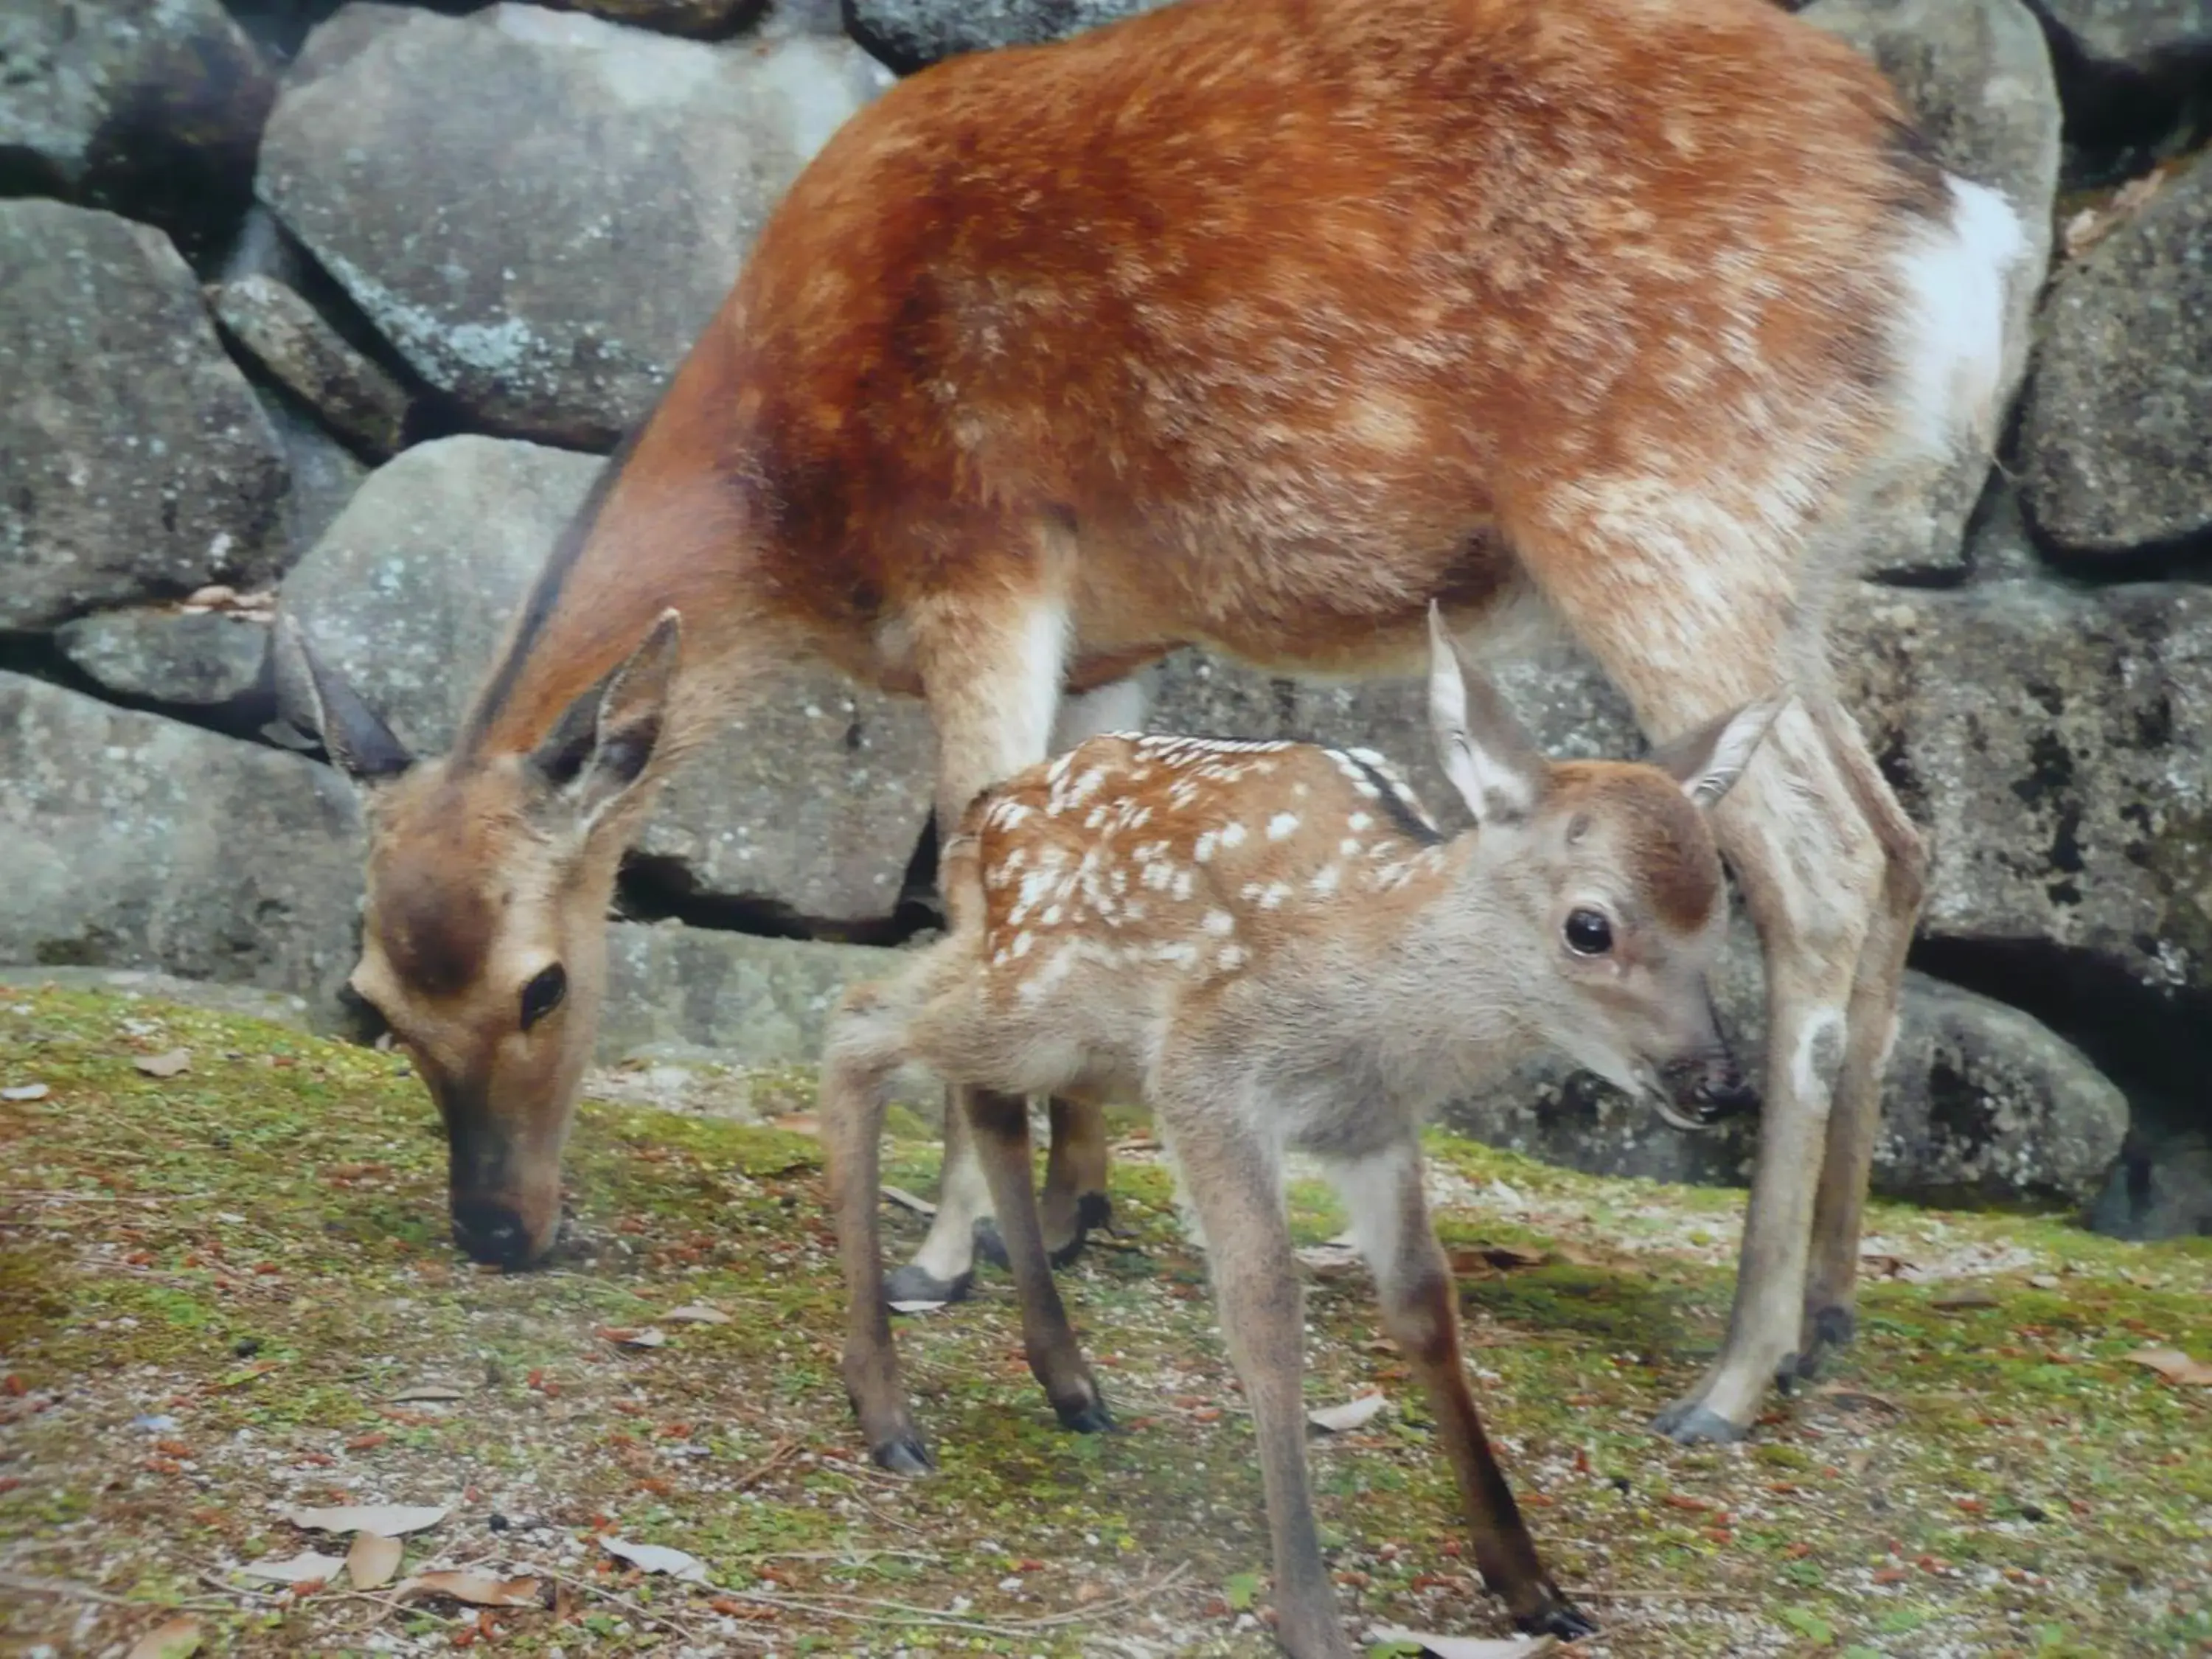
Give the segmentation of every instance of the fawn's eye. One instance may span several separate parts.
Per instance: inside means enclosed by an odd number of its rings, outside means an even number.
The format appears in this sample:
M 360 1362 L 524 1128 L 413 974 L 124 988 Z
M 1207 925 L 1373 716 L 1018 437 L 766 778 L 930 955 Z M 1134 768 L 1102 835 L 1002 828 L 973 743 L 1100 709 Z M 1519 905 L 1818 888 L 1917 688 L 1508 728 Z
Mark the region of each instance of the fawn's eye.
M 1591 908 L 1578 908 L 1570 913 L 1565 922 L 1563 932 L 1567 946 L 1577 955 L 1590 957 L 1602 956 L 1611 950 L 1613 944 L 1612 930 L 1605 916 Z
M 543 969 L 525 986 L 521 994 L 520 1024 L 526 1032 L 555 1010 L 565 998 L 567 981 L 564 968 L 556 962 Z

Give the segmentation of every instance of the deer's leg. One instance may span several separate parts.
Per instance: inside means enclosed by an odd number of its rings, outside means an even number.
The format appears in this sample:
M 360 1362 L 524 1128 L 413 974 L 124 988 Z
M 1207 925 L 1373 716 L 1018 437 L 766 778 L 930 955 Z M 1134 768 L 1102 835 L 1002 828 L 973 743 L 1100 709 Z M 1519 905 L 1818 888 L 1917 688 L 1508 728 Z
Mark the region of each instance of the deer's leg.
M 878 1240 L 879 1147 L 887 1088 L 897 1060 L 895 1006 L 884 987 L 856 987 L 847 994 L 831 1025 L 819 1093 L 819 1113 L 830 1206 L 835 1221 L 848 1294 L 848 1331 L 842 1369 L 847 1389 L 875 1462 L 895 1473 L 921 1474 L 932 1465 L 910 1416 L 886 1310 Z
M 1408 1140 L 1364 1159 L 1330 1163 L 1327 1172 L 1345 1202 L 1358 1245 L 1374 1278 L 1387 1328 L 1421 1382 L 1456 1480 L 1479 1569 L 1487 1587 L 1506 1602 L 1518 1629 L 1572 1641 L 1594 1632 L 1596 1626 L 1572 1606 L 1547 1573 L 1482 1427 L 1462 1365 L 1455 1282 L 1426 1212 L 1419 1144 Z
M 1051 1137 L 1042 1198 L 1042 1233 L 1054 1266 L 1066 1265 L 1080 1254 L 1091 1228 L 1110 1229 L 1111 1213 L 1107 1186 L 1109 1162 L 1103 1112 L 1097 1105 L 1054 1098 L 1050 1104 Z M 1062 701 L 1049 746 L 1055 754 L 1103 732 L 1141 731 L 1149 702 L 1148 675 L 1140 673 Z
M 1839 762 L 1830 734 L 1838 718 L 1821 640 L 1801 605 L 1797 568 L 1804 547 L 1778 541 L 1768 525 L 1773 502 L 1747 496 L 1729 501 L 1725 477 L 1678 489 L 1668 479 L 1584 480 L 1575 492 L 1508 528 L 1526 568 L 1568 625 L 1632 702 L 1647 733 L 1669 737 L 1730 707 L 1789 684 L 1797 697 L 1778 718 L 1738 782 L 1714 809 L 1716 830 L 1760 937 L 1767 989 L 1768 1053 L 1759 1142 L 1729 1325 L 1721 1352 L 1694 1389 L 1661 1414 L 1654 1426 L 1681 1442 L 1742 1438 L 1771 1382 L 1797 1376 L 1816 1190 L 1829 1148 L 1832 1108 L 1853 1041 L 1852 1023 L 1882 991 L 1876 975 L 1859 998 L 1860 964 L 1881 903 L 1889 854 Z M 1881 1036 L 1860 1036 L 1869 1073 Z
M 956 832 L 967 805 L 986 787 L 1046 757 L 1064 669 L 1066 613 L 1056 599 L 1040 590 L 1002 598 L 994 608 L 950 600 L 915 608 L 915 656 L 939 744 L 935 809 L 940 846 Z M 950 1302 L 963 1298 L 970 1287 L 980 1231 L 995 1247 L 990 1195 L 965 1117 L 948 1092 L 944 1120 L 945 1147 L 936 1214 L 921 1249 L 886 1281 L 887 1296 L 897 1301 Z
M 1795 1379 L 1802 1350 L 1815 1190 L 1824 1181 L 1838 1088 L 1853 1040 L 1852 1015 L 1865 1011 L 1855 992 L 1884 882 L 1884 851 L 1836 767 L 1814 714 L 1803 700 L 1784 710 L 1736 787 L 1716 807 L 1716 825 L 1760 936 L 1766 973 L 1769 1054 L 1765 1101 L 1730 1322 L 1722 1350 L 1695 1389 L 1661 1414 L 1654 1426 L 1681 1442 L 1741 1438 L 1771 1381 Z
M 1157 1120 L 1180 1168 L 1184 1187 L 1206 1240 L 1219 1322 L 1252 1413 L 1270 1524 L 1279 1636 L 1285 1650 L 1300 1659 L 1350 1659 L 1352 1653 L 1337 1616 L 1314 1516 L 1306 1457 L 1303 1389 L 1303 1291 L 1283 1206 L 1276 1161 L 1270 1149 L 1228 1123 L 1217 1101 L 1180 1114 L 1165 1100 L 1157 1106 Z
M 1027 1102 L 1018 1096 L 969 1089 L 962 1091 L 1021 1302 L 1027 1361 L 1064 1426 L 1082 1433 L 1111 1429 L 1112 1419 L 1072 1330 L 1053 1277 L 1039 1218 L 1032 1176 Z
M 1809 1274 L 1803 1310 L 1798 1370 L 1810 1377 L 1826 1352 L 1848 1343 L 1854 1334 L 1859 1243 L 1886 1070 L 1898 1023 L 1898 989 L 1924 895 L 1928 865 L 1926 844 L 1882 776 L 1849 711 L 1832 706 L 1823 723 L 1834 758 L 1880 843 L 1883 857 L 1881 889 L 1851 989 L 1843 1061 L 1836 1084 L 1820 1177 L 1814 1200 Z

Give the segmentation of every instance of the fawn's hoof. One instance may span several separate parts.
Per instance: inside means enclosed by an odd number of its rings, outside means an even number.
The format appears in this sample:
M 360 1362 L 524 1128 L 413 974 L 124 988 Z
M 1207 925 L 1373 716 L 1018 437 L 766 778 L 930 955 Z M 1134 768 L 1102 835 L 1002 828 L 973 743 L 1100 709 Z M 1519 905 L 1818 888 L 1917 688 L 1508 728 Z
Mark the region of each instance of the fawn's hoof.
M 891 1473 L 909 1476 L 925 1474 L 934 1471 L 935 1464 L 916 1435 L 907 1433 L 894 1437 L 872 1448 L 872 1458 L 876 1464 Z
M 1592 1619 L 1565 1601 L 1559 1601 L 1531 1615 L 1515 1618 L 1516 1627 L 1525 1634 L 1551 1636 L 1561 1641 L 1571 1643 L 1596 1633 L 1599 1627 Z
M 1073 1233 L 1067 1241 L 1050 1251 L 1049 1259 L 1054 1268 L 1063 1268 L 1077 1260 L 1084 1250 L 1091 1231 L 1111 1231 L 1111 1207 L 1109 1200 L 1102 1193 L 1085 1193 L 1078 1198 Z
M 1118 1427 L 1102 1396 L 1093 1394 L 1089 1399 L 1067 1402 L 1054 1401 L 1054 1407 L 1062 1426 L 1074 1432 L 1088 1434 L 1114 1432 Z
M 1684 1401 L 1668 1407 L 1652 1420 L 1653 1430 L 1680 1444 L 1732 1443 L 1747 1438 L 1748 1430 L 1697 1401 Z
M 915 1263 L 909 1262 L 891 1272 L 884 1279 L 884 1297 L 888 1304 L 915 1303 L 949 1304 L 964 1300 L 970 1293 L 973 1273 L 963 1273 L 951 1279 L 940 1279 Z

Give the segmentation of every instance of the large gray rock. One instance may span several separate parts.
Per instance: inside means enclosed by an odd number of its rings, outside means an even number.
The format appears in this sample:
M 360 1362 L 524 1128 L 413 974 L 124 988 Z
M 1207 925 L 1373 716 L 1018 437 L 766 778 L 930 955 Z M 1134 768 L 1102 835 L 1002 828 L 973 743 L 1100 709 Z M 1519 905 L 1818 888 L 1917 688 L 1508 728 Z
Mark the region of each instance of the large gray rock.
M 281 519 L 287 481 L 282 447 L 244 380 L 221 349 L 190 270 L 161 232 L 100 212 L 33 200 L 0 203 L 0 447 L 7 487 L 0 491 L 0 629 L 40 629 L 94 607 L 180 593 L 214 581 L 254 586 L 272 577 L 282 556 Z
M 1922 937 L 1986 945 L 2048 943 L 2154 992 L 2212 986 L 2212 588 L 2152 582 L 2087 590 L 2041 580 L 1989 580 L 1950 592 L 1863 587 L 1839 619 L 1837 657 L 1845 688 L 1913 816 L 1929 830 L 1934 862 Z
M 1166 0 L 842 0 L 846 26 L 854 39 L 899 73 L 908 73 L 948 57 L 982 50 L 1054 40 L 1159 6 Z
M 408 394 L 392 376 L 349 345 L 297 290 L 270 276 L 256 274 L 209 285 L 207 301 L 222 330 L 275 380 L 315 412 L 330 428 L 372 459 L 386 459 L 400 447 L 409 403 Z
M 195 249 L 246 204 L 260 126 L 275 96 L 275 78 L 255 46 L 216 0 L 34 0 L 0 8 L 0 173 L 30 188 L 153 221 Z
M 1899 1036 L 1891 1059 L 1874 1170 L 1874 1189 L 1887 1196 L 1936 1202 L 2029 1200 L 2086 1204 L 2102 1189 L 2129 1128 L 2127 1098 L 2078 1051 L 2019 1010 L 1910 972 L 1901 991 Z M 1475 1138 L 1589 1172 L 1705 1182 L 1747 1182 L 1755 1143 L 1756 1119 L 1735 1121 L 1718 1132 L 1687 1134 L 1667 1126 L 1653 1110 L 1557 1060 L 1530 1062 L 1494 1087 L 1447 1107 L 1443 1121 Z M 1749 928 L 1740 925 L 1714 990 L 1723 1024 L 1750 1077 L 1760 1076 L 1764 1054 L 1763 980 Z
M 758 21 L 766 6 L 766 0 L 553 0 L 555 9 L 580 11 L 615 22 L 680 36 L 721 38 Z
M 583 16 L 506 3 L 466 18 L 348 6 L 310 40 L 268 125 L 257 191 L 425 380 L 454 397 L 473 422 L 512 434 L 585 447 L 604 447 L 647 410 L 665 376 L 713 315 L 771 206 L 830 133 L 890 78 L 851 42 L 803 36 L 720 46 L 671 39 Z
M 2161 55 L 2190 47 L 2212 47 L 2212 8 L 2203 0 L 2041 0 L 2047 11 L 2095 58 L 2142 68 L 2150 67 Z
M 21 963 L 156 969 L 191 978 L 246 983 L 328 1000 L 354 962 L 362 851 L 358 813 L 349 788 L 326 767 L 147 714 L 131 712 L 16 674 L 0 672 L 0 961 Z
M 2060 274 L 2045 310 L 2044 341 L 2021 420 L 2019 451 L 2025 500 L 2039 533 L 2069 549 L 2110 551 L 2171 541 L 2212 529 L 2212 155 L 2169 180 L 2144 210 Z
M 109 691 L 122 696 L 167 704 L 206 707 L 232 703 L 257 690 L 268 655 L 270 631 L 264 618 L 213 610 L 191 615 L 171 606 L 101 612 L 71 622 L 57 631 L 56 643 L 71 663 Z
M 599 1056 L 608 1062 L 639 1053 L 703 1052 L 739 1066 L 818 1065 L 829 1015 L 847 985 L 890 974 L 906 959 L 898 951 L 767 939 L 673 924 L 617 923 L 610 929 L 608 996 L 599 1040 Z
M 412 745 L 428 753 L 443 750 L 530 581 L 602 464 L 594 458 L 512 441 L 463 436 L 415 447 L 374 472 L 285 583 L 282 599 L 325 657 L 348 674 Z M 897 899 L 900 874 L 927 811 L 934 744 L 921 706 L 862 691 L 829 669 L 794 668 L 680 770 L 641 836 L 639 850 L 672 860 L 697 894 L 769 899 L 810 916 L 849 918 L 887 915 Z
M 2062 112 L 2045 39 L 2033 13 L 2018 0 L 1815 0 L 1798 15 L 1850 41 L 1879 64 L 1946 167 L 2005 195 L 2021 220 L 2027 246 L 2007 285 L 2003 325 L 2006 351 L 1999 392 L 2000 410 L 2009 404 L 2027 368 L 2034 309 L 2051 252 L 2051 216 L 2059 168 Z M 1866 574 L 1903 577 L 1962 569 L 1962 533 L 1989 473 L 1990 449 L 2003 423 L 2000 417 L 1978 445 L 1960 453 L 1935 476 L 1905 478 L 1865 509 L 1863 532 L 1871 558 Z

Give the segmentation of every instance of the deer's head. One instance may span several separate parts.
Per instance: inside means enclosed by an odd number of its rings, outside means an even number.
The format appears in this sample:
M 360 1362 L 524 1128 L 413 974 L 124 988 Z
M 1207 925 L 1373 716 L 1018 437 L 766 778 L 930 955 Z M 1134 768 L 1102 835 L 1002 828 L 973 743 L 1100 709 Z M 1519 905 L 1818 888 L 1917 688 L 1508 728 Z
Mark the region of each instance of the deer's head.
M 671 611 L 621 666 L 571 705 L 532 751 L 492 753 L 466 738 L 447 757 L 417 759 L 349 684 L 313 653 L 295 623 L 281 623 L 280 682 L 291 717 L 319 732 L 330 758 L 364 791 L 370 833 L 361 954 L 349 983 L 380 1014 L 430 1090 L 449 1139 L 449 1205 L 455 1243 L 474 1259 L 513 1267 L 537 1261 L 553 1244 L 561 1222 L 561 1156 L 583 1073 L 592 1054 L 605 985 L 606 916 L 622 848 L 653 786 L 679 644 L 679 620 Z
M 1748 1105 L 1751 1097 L 1716 1022 L 1707 980 L 1727 934 L 1727 888 L 1708 815 L 1740 776 L 1788 698 L 1784 693 L 1721 714 L 1640 763 L 1550 761 L 1531 741 L 1492 684 L 1468 662 L 1431 607 L 1431 714 L 1443 770 L 1480 824 L 1474 922 L 1524 964 L 1527 977 L 1516 987 L 1543 1039 L 1616 1086 L 1646 1098 L 1676 1127 L 1701 1128 Z

